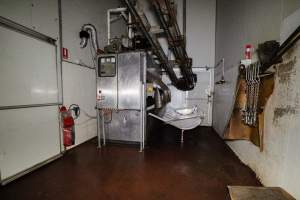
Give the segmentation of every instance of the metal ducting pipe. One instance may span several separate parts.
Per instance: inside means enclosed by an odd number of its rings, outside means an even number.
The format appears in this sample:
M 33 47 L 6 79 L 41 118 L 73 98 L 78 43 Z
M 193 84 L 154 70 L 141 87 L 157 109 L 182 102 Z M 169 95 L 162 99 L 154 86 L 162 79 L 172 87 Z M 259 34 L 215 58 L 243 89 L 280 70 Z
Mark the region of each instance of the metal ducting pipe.
M 81 48 L 85 48 L 87 45 L 89 37 L 90 38 L 91 38 L 92 45 L 96 53 L 99 48 L 99 46 L 97 36 L 97 31 L 94 25 L 90 24 L 84 24 L 81 29 L 80 36 L 81 40 L 80 44 Z
M 168 59 L 161 46 L 157 39 L 154 35 L 149 32 L 145 24 L 146 24 L 145 19 L 140 17 L 140 13 L 136 10 L 134 3 L 134 1 L 130 0 L 124 0 L 127 6 L 130 13 L 134 19 L 136 24 L 139 29 L 139 30 L 145 37 L 149 42 L 152 48 L 153 53 L 156 55 L 161 64 L 161 65 L 165 70 L 173 84 L 177 89 L 185 91 L 194 89 L 195 78 L 193 74 L 191 72 L 191 68 L 185 69 L 183 71 L 183 77 L 179 78 L 177 76 L 173 69 L 174 65 L 168 61 Z
M 183 76 L 182 80 L 179 80 L 179 87 L 186 85 L 192 89 L 196 81 L 194 75 L 192 71 L 192 65 L 191 60 L 188 56 L 185 47 L 185 42 L 184 38 L 181 34 L 174 12 L 174 9 L 172 8 L 170 0 L 153 0 L 152 2 L 155 11 L 166 34 L 168 43 L 171 48 L 176 60 L 179 62 L 179 67 Z
M 147 81 L 154 83 L 158 86 L 159 86 L 161 91 L 162 91 L 162 94 L 159 93 L 160 99 L 163 101 L 159 102 L 164 105 L 170 102 L 171 100 L 171 92 L 168 86 L 163 82 L 159 76 L 157 76 L 151 72 L 149 71 L 147 71 Z
M 160 93 L 159 88 L 155 88 L 154 94 L 155 102 L 155 108 L 157 108 L 158 109 L 163 107 L 163 101 Z

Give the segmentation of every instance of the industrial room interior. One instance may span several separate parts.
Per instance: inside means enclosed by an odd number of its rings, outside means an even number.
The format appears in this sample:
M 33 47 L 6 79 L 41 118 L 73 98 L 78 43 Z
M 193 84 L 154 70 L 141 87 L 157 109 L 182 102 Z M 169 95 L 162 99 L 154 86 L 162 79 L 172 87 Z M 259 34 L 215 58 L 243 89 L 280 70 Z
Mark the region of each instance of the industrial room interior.
M 283 200 L 300 199 L 300 15 L 300 0 L 72 0 L 0 0 L 0 200 L 100 200 L 133 200 L 137 199 L 154 200 L 254 200 L 258 199 Z

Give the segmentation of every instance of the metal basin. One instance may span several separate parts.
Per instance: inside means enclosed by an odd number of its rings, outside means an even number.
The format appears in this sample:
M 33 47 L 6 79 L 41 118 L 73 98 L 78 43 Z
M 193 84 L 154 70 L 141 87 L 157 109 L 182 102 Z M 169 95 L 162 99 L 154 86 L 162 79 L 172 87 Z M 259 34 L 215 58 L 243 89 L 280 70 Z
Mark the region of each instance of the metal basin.
M 192 107 L 194 108 L 182 108 L 174 110 L 177 111 L 175 112 L 181 115 L 189 115 L 195 112 L 196 111 L 196 107 Z

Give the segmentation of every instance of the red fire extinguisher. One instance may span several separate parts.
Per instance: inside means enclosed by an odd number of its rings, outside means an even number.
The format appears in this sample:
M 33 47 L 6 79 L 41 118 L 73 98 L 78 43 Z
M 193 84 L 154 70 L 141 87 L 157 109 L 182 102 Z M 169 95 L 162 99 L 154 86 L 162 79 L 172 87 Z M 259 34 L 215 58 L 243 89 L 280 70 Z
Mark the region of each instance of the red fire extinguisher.
M 252 45 L 251 44 L 247 44 L 245 47 L 245 59 L 251 59 L 252 57 Z
M 70 109 L 68 109 L 64 106 L 60 107 L 61 122 L 61 126 L 63 134 L 63 143 L 65 147 L 71 146 L 75 144 L 75 124 L 74 119 L 72 115 L 72 110 Z

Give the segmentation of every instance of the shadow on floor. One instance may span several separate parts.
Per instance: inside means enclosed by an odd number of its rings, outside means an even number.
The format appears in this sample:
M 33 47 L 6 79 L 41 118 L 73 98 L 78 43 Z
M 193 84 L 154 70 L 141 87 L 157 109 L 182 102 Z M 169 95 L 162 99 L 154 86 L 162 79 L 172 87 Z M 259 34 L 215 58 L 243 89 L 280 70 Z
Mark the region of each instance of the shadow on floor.
M 173 200 L 177 199 L 184 200 L 225 200 L 230 199 L 227 190 L 227 185 L 261 186 L 260 182 L 256 178 L 254 173 L 242 163 L 212 129 L 202 127 L 186 132 L 184 145 L 180 146 L 180 131 L 170 126 L 164 126 L 149 137 L 148 145 L 143 153 L 139 153 L 137 148 L 132 146 L 109 144 L 101 150 L 96 149 L 96 139 L 89 141 L 70 151 L 62 158 L 28 175 L 0 188 L 0 199 L 7 200 L 35 200 L 39 199 L 48 200 L 52 199 L 65 200 L 117 200 L 121 199 L 136 200 Z

